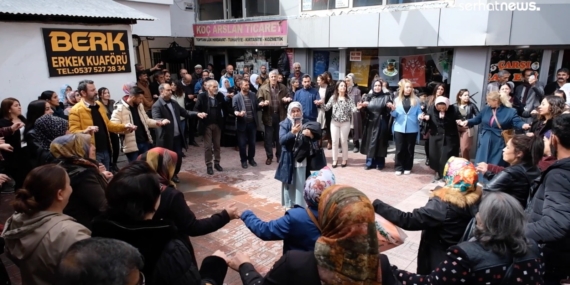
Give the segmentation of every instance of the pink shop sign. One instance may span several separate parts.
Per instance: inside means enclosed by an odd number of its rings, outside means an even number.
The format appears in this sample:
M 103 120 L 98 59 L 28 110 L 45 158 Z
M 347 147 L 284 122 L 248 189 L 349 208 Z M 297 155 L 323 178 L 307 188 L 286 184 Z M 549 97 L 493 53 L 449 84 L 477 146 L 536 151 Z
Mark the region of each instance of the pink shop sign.
M 245 23 L 223 24 L 193 24 L 195 46 L 280 46 L 282 47 L 287 46 L 287 31 L 288 33 L 287 19 L 280 21 L 253 22 Z

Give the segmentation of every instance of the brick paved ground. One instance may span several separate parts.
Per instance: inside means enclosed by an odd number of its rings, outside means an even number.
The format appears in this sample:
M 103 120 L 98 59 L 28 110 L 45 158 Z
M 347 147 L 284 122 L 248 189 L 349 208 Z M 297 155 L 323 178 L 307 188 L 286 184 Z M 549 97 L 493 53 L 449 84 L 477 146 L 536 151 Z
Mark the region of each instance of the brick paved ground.
M 181 183 L 178 187 L 185 195 L 197 217 L 206 217 L 235 202 L 240 210 L 251 209 L 264 221 L 281 217 L 285 210 L 280 206 L 281 196 L 281 185 L 273 178 L 277 164 L 275 160 L 271 166 L 265 165 L 265 154 L 262 143 L 258 143 L 256 159 L 258 167 L 241 168 L 238 152 L 231 148 L 222 148 L 222 159 L 221 164 L 224 168 L 224 172 L 216 172 L 212 177 L 206 174 L 203 155 L 203 147 L 190 147 L 186 154 L 180 175 Z M 364 156 L 349 151 L 349 167 L 333 169 L 339 184 L 347 184 L 355 186 L 369 196 L 371 200 L 378 198 L 403 210 L 411 210 L 426 203 L 429 190 L 434 188 L 431 184 L 432 172 L 427 166 L 423 165 L 423 156 L 418 155 L 411 175 L 396 177 L 394 173 L 392 156 L 388 156 L 386 168 L 382 171 L 374 170 L 364 170 Z M 224 251 L 230 256 L 239 250 L 247 252 L 257 269 L 262 272 L 267 272 L 282 253 L 282 242 L 265 242 L 258 239 L 238 220 L 234 220 L 219 231 L 205 236 L 191 238 L 199 262 L 206 256 L 219 249 Z M 393 264 L 411 271 L 416 271 L 415 260 L 420 237 L 420 232 L 408 232 L 408 238 L 405 244 L 387 252 Z M 3 194 L 2 199 L 0 220 L 4 222 L 11 212 L 7 203 L 12 195 Z M 18 269 L 12 263 L 6 263 L 14 284 L 20 284 Z M 238 275 L 230 269 L 225 281 L 228 285 L 241 283 Z M 330 163 L 331 151 L 327 150 L 326 154 Z M 201 146 L 203 141 L 198 140 Z

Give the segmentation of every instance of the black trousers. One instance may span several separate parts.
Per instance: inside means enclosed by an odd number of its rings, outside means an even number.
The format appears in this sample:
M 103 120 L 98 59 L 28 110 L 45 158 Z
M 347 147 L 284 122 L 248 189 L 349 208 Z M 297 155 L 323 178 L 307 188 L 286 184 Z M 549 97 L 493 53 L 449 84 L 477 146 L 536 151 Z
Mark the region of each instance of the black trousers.
M 276 146 L 276 156 L 279 160 L 281 153 L 281 147 L 279 143 L 279 114 L 275 112 L 272 116 L 272 126 L 265 125 L 264 144 L 266 155 L 268 159 L 273 159 L 273 142 Z
M 121 151 L 119 139 L 119 135 L 115 133 L 109 133 L 113 155 L 111 162 L 111 164 L 117 164 L 118 158 Z
M 412 169 L 414 156 L 415 146 L 417 138 L 418 133 L 406 133 L 394 132 L 394 139 L 396 147 L 395 160 L 395 171 L 411 171 Z
M 172 151 L 176 152 L 177 156 L 177 161 L 175 171 L 174 175 L 175 174 L 176 175 L 180 172 L 182 160 L 182 155 L 183 141 L 184 137 L 183 135 L 179 135 L 179 136 L 174 137 L 173 143 L 173 147 Z
M 240 157 L 240 161 L 243 162 L 254 160 L 255 155 L 256 133 L 257 130 L 255 122 L 250 122 L 252 123 L 247 123 L 244 131 L 237 131 L 237 137 L 239 149 Z

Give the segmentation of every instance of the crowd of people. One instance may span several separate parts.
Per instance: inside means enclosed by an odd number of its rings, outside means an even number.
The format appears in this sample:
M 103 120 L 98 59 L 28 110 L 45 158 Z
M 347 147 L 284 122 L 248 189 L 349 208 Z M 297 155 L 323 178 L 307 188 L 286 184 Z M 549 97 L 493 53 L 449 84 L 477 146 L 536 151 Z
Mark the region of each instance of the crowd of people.
M 352 73 L 334 83 L 329 72 L 319 75 L 314 83 L 297 62 L 288 79 L 275 70 L 260 69 L 260 74 L 235 71 L 229 64 L 217 81 L 212 70 L 196 65 L 193 75 L 181 69 L 178 81 L 158 65 L 148 70 L 137 64 L 137 81 L 124 84 L 122 98 L 114 102 L 107 87 L 97 89 L 93 80 L 82 80 L 75 89 L 66 84 L 58 92 L 46 91 L 28 105 L 25 118 L 18 98 L 5 98 L 0 105 L 0 181 L 3 193 L 14 192 L 13 214 L 4 225 L 2 240 L 6 255 L 20 268 L 23 284 L 222 284 L 229 267 L 239 272 L 244 284 L 511 284 L 560 284 L 570 279 L 570 123 L 565 85 L 570 71 L 563 68 L 557 71 L 558 80 L 543 87 L 531 71 L 524 71 L 525 82 L 515 88 L 507 71 L 500 71 L 499 82 L 490 83 L 482 111 L 471 101 L 469 89 L 460 89 L 452 105 L 445 84 L 435 84 L 432 95 L 416 91 L 411 81 L 403 78 L 394 92 L 380 77 L 373 80 L 369 92 L 361 92 Z M 185 149 L 200 146 L 195 138 L 202 135 L 206 173 L 222 172 L 221 146 L 236 147 L 243 168 L 255 167 L 255 145 L 262 132 L 267 165 L 277 162 L 275 178 L 282 183 L 282 205 L 288 209 L 282 218 L 264 222 L 251 211 L 239 212 L 234 204 L 209 217 L 198 219 L 176 187 Z M 348 166 L 348 146 L 366 156 L 365 170 L 384 170 L 390 139 L 395 142 L 395 176 L 408 175 L 413 171 L 415 147 L 423 139 L 428 164 L 442 185 L 432 191 L 428 204 L 407 214 L 350 186 L 337 184 L 333 168 Z M 221 229 L 233 219 L 241 219 L 249 230 L 262 240 L 284 240 L 283 255 L 264 277 L 257 272 L 248 256 L 240 252 L 231 257 L 218 250 L 199 264 L 189 237 L 205 235 Z M 392 266 L 378 243 L 376 215 L 405 230 L 422 232 L 415 274 Z M 11 284 L 5 269 L 0 265 L 0 284 Z M 130 163 L 122 168 L 116 164 L 122 151 Z M 470 156 L 474 136 L 477 140 L 474 164 Z M 323 149 L 332 150 L 332 163 L 327 163 Z

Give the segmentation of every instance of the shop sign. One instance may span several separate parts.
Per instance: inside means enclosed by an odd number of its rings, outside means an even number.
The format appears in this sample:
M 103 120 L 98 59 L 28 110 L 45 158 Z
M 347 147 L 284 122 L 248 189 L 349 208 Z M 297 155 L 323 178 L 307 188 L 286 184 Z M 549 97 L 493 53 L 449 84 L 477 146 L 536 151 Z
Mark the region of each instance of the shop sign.
M 229 24 L 193 24 L 195 42 L 196 46 L 287 46 L 287 31 L 288 33 L 287 19 L 280 21 L 273 21 Z
M 414 56 L 409 56 L 401 57 L 400 63 L 402 74 L 401 78 L 410 80 L 414 87 L 425 87 L 426 85 L 425 66 L 425 62 L 424 55 L 416 55 Z
M 489 82 L 499 81 L 498 72 L 502 70 L 508 70 L 511 74 L 510 81 L 517 82 L 523 82 L 524 78 L 523 71 L 526 69 L 531 69 L 538 75 L 540 67 L 540 63 L 537 61 L 534 62 L 526 60 L 502 60 L 494 64 L 491 64 L 490 69 L 489 78 Z
M 50 77 L 66 76 L 90 74 L 123 73 L 131 73 L 131 64 L 129 54 L 129 49 L 128 34 L 127 30 L 95 30 L 73 29 L 50 29 L 42 28 L 43 35 L 48 67 Z
M 362 59 L 362 52 L 360 51 L 351 51 L 350 54 L 350 61 L 361 61 Z

